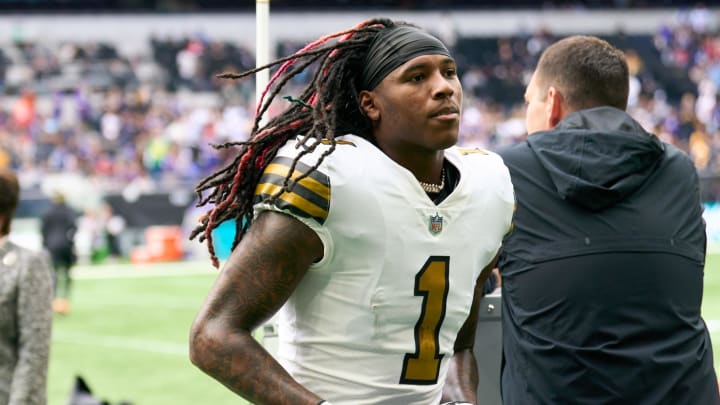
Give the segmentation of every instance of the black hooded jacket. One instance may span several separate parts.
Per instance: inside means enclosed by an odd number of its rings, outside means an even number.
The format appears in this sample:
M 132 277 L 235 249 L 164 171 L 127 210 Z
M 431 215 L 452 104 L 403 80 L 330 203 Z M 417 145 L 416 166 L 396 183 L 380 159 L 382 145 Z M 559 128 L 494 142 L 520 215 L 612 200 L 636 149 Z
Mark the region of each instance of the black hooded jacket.
M 688 155 L 648 134 L 626 112 L 605 106 L 571 113 L 552 130 L 531 134 L 526 142 L 498 151 L 508 166 L 515 189 L 517 204 L 513 229 L 504 242 L 498 265 L 502 274 L 503 324 L 503 353 L 502 392 L 504 405 L 561 404 L 720 404 L 709 335 L 700 315 L 706 242 L 698 178 Z

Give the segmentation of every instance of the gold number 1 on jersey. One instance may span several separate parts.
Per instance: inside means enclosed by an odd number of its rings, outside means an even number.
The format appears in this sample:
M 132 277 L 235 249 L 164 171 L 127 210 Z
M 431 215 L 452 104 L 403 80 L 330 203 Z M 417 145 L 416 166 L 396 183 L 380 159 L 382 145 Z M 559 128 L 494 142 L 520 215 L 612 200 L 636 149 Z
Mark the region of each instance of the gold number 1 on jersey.
M 445 316 L 449 282 L 449 256 L 430 256 L 417 274 L 415 280 L 414 295 L 423 297 L 421 312 L 419 319 L 415 327 L 415 352 L 405 354 L 402 371 L 399 383 L 403 384 L 426 385 L 435 384 L 438 378 L 441 361 L 443 356 L 439 354 L 439 332 Z

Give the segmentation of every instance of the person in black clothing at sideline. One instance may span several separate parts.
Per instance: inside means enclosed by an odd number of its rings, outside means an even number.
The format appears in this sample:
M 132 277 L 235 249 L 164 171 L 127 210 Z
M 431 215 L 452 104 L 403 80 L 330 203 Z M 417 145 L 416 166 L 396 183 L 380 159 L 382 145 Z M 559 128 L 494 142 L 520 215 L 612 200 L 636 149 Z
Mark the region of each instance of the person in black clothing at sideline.
M 502 278 L 503 340 L 502 396 L 504 405 L 563 404 L 720 404 L 709 333 L 701 315 L 706 238 L 697 174 L 689 156 L 647 132 L 625 112 L 628 93 L 628 69 L 623 53 L 601 39 L 574 35 L 552 45 L 545 50 L 526 90 L 528 141 L 498 151 L 510 170 L 517 200 L 513 231 L 505 238 L 498 264 Z
M 54 280 L 55 299 L 52 306 L 56 312 L 65 313 L 69 312 L 70 306 L 69 302 L 72 285 L 71 269 L 77 259 L 74 246 L 74 238 L 77 228 L 77 214 L 65 202 L 65 197 L 58 193 L 53 195 L 51 208 L 43 217 L 41 223 L 41 230 L 43 245 L 50 255 L 55 275 Z

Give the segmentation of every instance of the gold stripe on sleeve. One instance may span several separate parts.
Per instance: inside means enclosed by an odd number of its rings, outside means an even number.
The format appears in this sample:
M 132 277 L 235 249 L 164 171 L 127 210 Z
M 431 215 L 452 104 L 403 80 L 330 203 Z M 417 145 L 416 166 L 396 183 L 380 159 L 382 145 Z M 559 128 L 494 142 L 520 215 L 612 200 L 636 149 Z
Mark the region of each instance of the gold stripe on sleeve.
M 298 182 L 298 184 L 315 193 L 320 197 L 328 201 L 330 197 L 330 190 L 328 186 L 311 177 L 306 177 Z M 274 174 L 285 178 L 290 168 L 286 165 L 275 163 L 271 163 L 266 168 L 264 172 L 266 174 Z M 293 180 L 304 174 L 299 171 L 295 170 L 291 178 Z
M 305 216 L 318 218 L 322 224 L 326 218 L 327 220 L 328 213 L 327 209 L 324 209 L 306 199 L 294 192 L 283 192 L 278 198 L 278 200 L 283 201 L 288 205 L 295 208 L 305 214 Z M 271 183 L 260 183 L 256 188 L 255 195 L 272 195 L 281 190 L 282 186 Z M 283 204 L 278 204 L 278 208 L 285 208 Z

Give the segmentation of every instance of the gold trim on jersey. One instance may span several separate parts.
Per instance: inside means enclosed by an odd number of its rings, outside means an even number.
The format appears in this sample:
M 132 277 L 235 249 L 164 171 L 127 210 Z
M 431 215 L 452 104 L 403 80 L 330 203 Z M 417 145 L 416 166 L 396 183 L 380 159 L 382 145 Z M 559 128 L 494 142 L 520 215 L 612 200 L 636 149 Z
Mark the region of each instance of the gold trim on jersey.
M 485 155 L 489 154 L 487 151 L 479 148 L 459 148 L 457 149 L 460 154 L 464 156 L 465 155 L 473 154 L 477 153 Z
M 282 192 L 274 202 L 275 206 L 299 216 L 315 219 L 318 223 L 323 224 L 328 216 L 330 196 L 330 185 L 328 176 L 316 169 L 310 172 L 311 167 L 298 161 L 290 179 L 294 180 L 303 175 L 309 173 L 306 177 L 300 180 L 295 184 L 290 192 Z M 285 157 L 277 157 L 265 169 L 255 191 L 255 203 L 263 201 L 280 191 L 292 165 L 292 159 Z
M 338 145 L 350 145 L 356 147 L 356 146 L 353 142 L 344 140 L 335 140 L 335 143 Z M 332 143 L 332 141 L 328 139 L 322 139 L 320 142 L 325 145 L 331 145 Z

